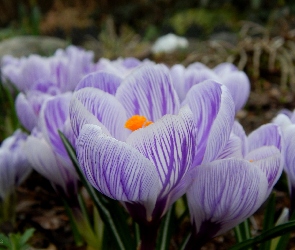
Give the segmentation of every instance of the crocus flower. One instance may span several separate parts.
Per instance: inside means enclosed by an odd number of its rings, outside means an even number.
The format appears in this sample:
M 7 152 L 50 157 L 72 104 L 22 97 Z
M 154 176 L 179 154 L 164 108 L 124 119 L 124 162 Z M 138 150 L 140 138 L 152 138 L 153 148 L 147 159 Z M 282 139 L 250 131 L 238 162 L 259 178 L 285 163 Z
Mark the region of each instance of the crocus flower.
M 238 70 L 238 68 L 232 64 L 228 63 L 223 63 L 218 65 L 213 69 L 209 68 L 203 64 L 199 63 L 194 63 L 185 68 L 184 66 L 176 64 L 177 65 L 172 66 L 171 71 L 173 82 L 179 96 L 180 100 L 184 100 L 187 93 L 191 87 L 203 81 L 208 79 L 216 81 L 221 83 L 225 85 L 229 90 L 233 98 L 235 105 L 235 112 L 239 111 L 245 104 L 249 96 L 250 90 L 250 83 L 248 78 L 246 74 L 242 71 Z
M 174 202 L 185 193 L 190 181 L 191 177 L 188 173 L 190 169 L 194 155 L 196 139 L 196 127 L 193 120 L 193 115 L 188 107 L 182 109 L 178 115 L 167 115 L 148 126 L 135 131 L 128 136 L 125 142 L 119 141 L 112 137 L 103 133 L 102 129 L 98 126 L 90 124 L 84 125 L 80 132 L 76 146 L 77 156 L 82 170 L 89 182 L 99 191 L 109 197 L 123 202 L 126 208 L 134 219 L 138 222 L 141 228 L 142 238 L 141 249 L 150 249 L 154 247 L 155 243 L 155 237 L 160 219 L 170 206 Z
M 284 171 L 286 172 L 289 186 L 289 190 L 291 199 L 291 203 L 290 216 L 295 210 L 295 159 L 294 155 L 295 141 L 294 142 L 295 136 L 295 113 L 294 111 L 292 112 L 287 112 L 281 113 L 275 118 L 273 122 L 278 125 L 282 128 L 284 143 Z
M 188 202 L 193 226 L 193 233 L 186 249 L 198 249 L 208 240 L 227 231 L 246 219 L 256 211 L 267 198 L 282 172 L 283 167 L 282 154 L 283 144 L 281 138 L 281 132 L 278 126 L 273 124 L 267 124 L 254 131 L 247 137 L 242 127 L 239 123 L 235 122 L 233 129 L 233 133 L 236 139 L 240 140 L 240 157 L 233 157 L 217 160 L 202 164 L 195 170 L 193 183 L 187 193 Z M 229 156 L 230 154 L 224 154 Z
M 0 149 L 0 200 L 4 200 L 6 197 L 8 195 L 14 190 L 16 186 L 20 185 L 26 178 L 30 173 L 32 169 L 26 157 L 24 150 L 24 145 L 28 135 L 24 133 L 19 130 L 16 130 L 13 135 L 5 139 L 2 143 Z
M 29 91 L 25 94 L 21 92 L 18 95 L 15 101 L 15 107 L 18 118 L 21 123 L 28 131 L 32 131 L 33 129 L 37 124 L 38 119 L 41 108 L 45 100 L 51 97 L 51 95 L 38 91 L 30 90 L 32 91 Z
M 59 130 L 64 133 L 74 146 L 76 144 L 68 118 L 69 110 L 69 102 L 71 97 L 71 93 L 67 93 L 47 99 L 41 109 L 37 127 L 34 128 L 26 143 L 25 148 L 27 156 L 34 169 L 49 180 L 57 191 L 66 197 L 70 197 L 77 194 L 77 182 L 78 178 L 74 168 L 58 133 Z
M 40 89 L 49 89 L 45 85 L 55 86 L 62 92 L 73 90 L 76 86 L 76 85 L 83 76 L 95 70 L 93 62 L 93 52 L 88 52 L 74 46 L 70 46 L 65 50 L 57 50 L 53 56 L 49 57 L 42 57 L 38 55 L 32 55 L 18 59 L 18 61 L 14 60 L 10 57 L 4 57 L 2 64 L 2 77 L 5 83 L 9 82 L 16 86 L 17 89 L 22 92 L 26 92 L 30 90 L 36 90 L 43 91 Z
M 214 160 L 221 154 L 228 143 L 234 120 L 234 105 L 231 95 L 225 86 L 213 81 L 203 82 L 194 86 L 190 89 L 184 102 L 180 104 L 178 97 L 172 83 L 170 72 L 164 65 L 144 65 L 135 70 L 122 81 L 114 95 L 92 87 L 87 87 L 77 90 L 74 94 L 70 106 L 70 118 L 73 130 L 79 141 L 76 147 L 81 165 L 86 177 L 98 190 L 111 197 L 125 202 L 127 198 L 111 195 L 117 191 L 116 186 L 111 187 L 104 183 L 111 183 L 113 176 L 103 175 L 104 180 L 97 175 L 97 169 L 102 168 L 106 165 L 103 161 L 94 160 L 90 154 L 96 151 L 95 155 L 109 161 L 113 168 L 116 164 L 110 160 L 112 155 L 105 149 L 107 144 L 97 143 L 96 139 L 102 137 L 114 142 L 119 146 L 129 144 L 131 137 L 134 145 L 136 140 L 141 141 L 141 133 L 143 133 L 146 143 L 161 143 L 161 147 L 157 147 L 157 152 L 147 154 L 147 150 L 153 150 L 154 146 L 140 146 L 140 151 L 149 159 L 153 161 L 156 168 L 163 161 L 167 164 L 173 160 L 166 149 L 167 145 L 171 145 L 170 139 L 165 142 L 161 142 L 165 138 L 164 129 L 161 133 L 164 137 L 155 139 L 154 134 L 148 131 L 157 126 L 150 125 L 153 121 L 155 125 L 162 120 L 164 115 L 170 114 L 170 116 L 178 113 L 181 105 L 186 109 L 189 107 L 191 111 L 191 128 L 187 127 L 188 131 L 173 133 L 178 136 L 182 136 L 190 132 L 192 128 L 196 127 L 196 137 L 192 137 L 193 151 L 190 147 L 182 148 L 180 142 L 176 143 L 183 150 L 192 154 L 192 166 L 196 167 L 200 164 Z M 134 218 L 142 224 L 159 221 L 170 203 L 162 202 L 159 197 L 154 210 L 150 211 L 147 217 L 148 207 L 144 209 L 135 208 L 127 204 L 127 208 Z M 128 190 L 129 185 L 135 185 L 132 180 L 137 180 L 132 177 L 124 178 L 124 190 Z M 95 78 L 91 77 L 88 86 L 97 86 Z M 102 189 L 100 185 L 107 185 L 109 191 Z M 158 192 L 167 194 L 166 187 Z M 83 144 L 80 142 L 84 137 L 87 130 L 87 139 L 83 139 Z M 120 163 L 118 168 L 127 168 Z M 180 118 L 168 118 L 176 121 Z M 94 124 L 98 126 L 89 126 L 85 124 Z M 164 179 L 167 183 L 171 181 Z M 120 182 L 116 181 L 112 185 Z M 168 174 L 169 172 L 161 171 Z M 143 208 L 144 204 L 140 203 Z M 126 164 L 130 163 L 126 160 Z

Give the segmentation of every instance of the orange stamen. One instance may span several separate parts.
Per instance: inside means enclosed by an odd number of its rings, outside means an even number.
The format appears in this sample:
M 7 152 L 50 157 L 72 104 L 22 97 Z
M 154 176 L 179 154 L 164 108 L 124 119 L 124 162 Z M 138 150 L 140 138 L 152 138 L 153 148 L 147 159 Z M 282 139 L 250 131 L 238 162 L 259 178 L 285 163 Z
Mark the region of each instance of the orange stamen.
M 145 116 L 135 115 L 128 119 L 125 124 L 125 128 L 127 128 L 131 130 L 132 131 L 134 131 L 140 128 L 146 127 L 153 123 L 152 121 L 147 120 L 147 118 Z
M 250 161 L 249 159 L 249 162 L 253 162 L 255 161 L 251 159 Z

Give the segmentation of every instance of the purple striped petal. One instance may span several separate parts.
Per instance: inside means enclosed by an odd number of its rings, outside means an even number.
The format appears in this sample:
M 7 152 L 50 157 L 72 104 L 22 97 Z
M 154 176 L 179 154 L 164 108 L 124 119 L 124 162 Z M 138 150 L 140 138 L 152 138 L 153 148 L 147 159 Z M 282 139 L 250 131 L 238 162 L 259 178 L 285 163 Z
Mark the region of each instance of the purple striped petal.
M 115 95 L 116 92 L 122 81 L 122 78 L 116 75 L 107 72 L 99 71 L 101 72 L 96 72 L 86 75 L 78 84 L 75 90 L 77 91 L 78 90 L 82 88 L 88 87 L 92 87 L 100 89 L 110 94 Z
M 29 161 L 33 168 L 42 175 L 49 180 L 57 191 L 61 188 L 65 194 L 71 195 L 76 193 L 77 189 L 77 182 L 78 178 L 76 173 L 74 167 L 67 162 L 60 158 L 55 154 L 50 146 L 43 137 L 39 137 L 29 136 L 25 146 L 25 151 Z
M 235 121 L 233 127 L 232 126 L 232 131 L 234 134 L 240 138 L 241 142 L 242 152 L 242 156 L 243 154 L 244 158 L 248 151 L 248 139 L 245 132 L 243 128 L 239 122 Z
M 136 149 L 125 143 L 119 141 L 104 134 L 98 126 L 86 124 L 83 128 L 78 139 L 77 148 L 77 155 L 82 170 L 89 182 L 99 191 L 109 197 L 120 201 L 143 204 L 146 207 L 147 217 L 149 219 L 154 208 L 159 192 L 160 185 L 156 169 L 152 162 L 139 153 Z
M 125 128 L 125 124 L 127 120 L 126 111 L 122 105 L 114 96 L 107 93 L 101 90 L 94 88 L 84 88 L 74 93 L 74 97 L 78 99 L 85 107 L 88 111 L 96 117 L 98 121 L 104 125 L 112 136 L 119 140 L 125 141 L 126 137 L 130 134 L 129 130 Z M 84 115 L 80 112 L 76 113 L 77 111 L 76 107 L 71 104 L 70 113 L 71 120 L 77 119 L 77 124 L 81 123 L 80 122 L 78 115 Z M 81 125 L 76 126 L 72 126 L 75 132 L 75 127 L 81 127 Z M 85 118 L 87 114 L 83 117 Z
M 187 93 L 190 89 L 190 88 L 196 84 L 197 84 L 206 80 L 211 80 L 218 81 L 219 79 L 219 78 L 212 70 L 205 68 L 203 69 L 198 69 L 200 70 L 192 69 L 188 69 L 186 70 L 184 78 L 185 78 L 184 83 L 184 91 Z
M 38 117 L 29 101 L 23 93 L 19 93 L 15 101 L 15 107 L 18 118 L 21 123 L 28 131 L 32 131 L 32 130 L 37 124 Z
M 248 135 L 248 152 L 263 146 L 273 146 L 277 147 L 281 152 L 282 148 L 282 138 L 281 131 L 278 125 L 274 124 L 267 124 L 261 126 L 257 129 Z
M 192 222 L 196 228 L 196 232 L 199 237 L 213 237 L 223 233 L 234 227 L 254 213 L 261 205 L 265 201 L 268 184 L 267 180 L 263 172 L 258 168 L 247 161 L 238 159 L 228 159 L 224 160 L 220 160 L 207 164 L 199 166 L 195 171 L 195 179 L 187 194 L 189 208 Z
M 295 125 L 290 125 L 284 130 L 285 154 L 285 170 L 287 174 L 292 186 L 295 186 L 295 152 Z
M 242 149 L 242 142 L 240 138 L 234 134 L 232 133 L 230 136 L 229 141 L 228 139 L 227 143 L 223 149 L 223 150 L 219 156 L 218 155 L 218 159 L 224 159 L 233 157 L 242 159 L 243 158 Z
M 169 71 L 167 67 L 163 65 L 150 65 L 148 64 L 136 69 L 129 75 L 125 79 L 117 90 L 116 96 L 125 108 L 127 113 L 127 117 L 130 117 L 134 115 L 142 115 L 154 122 L 156 121 L 166 114 L 176 114 L 179 110 L 179 99 L 173 86 Z
M 52 145 L 54 151 L 65 158 L 69 158 L 65 148 L 59 135 L 58 130 L 62 131 L 65 123 L 69 115 L 69 105 L 72 94 L 70 93 L 64 93 L 66 94 L 59 95 L 46 100 L 40 112 L 40 120 L 38 126 L 48 143 Z
M 245 159 L 248 160 L 254 165 L 258 166 L 265 174 L 267 178 L 268 182 L 268 188 L 267 197 L 271 192 L 273 187 L 280 177 L 283 170 L 283 158 L 279 150 L 274 146 L 266 146 L 259 148 L 252 151 L 246 155 Z
M 173 189 L 177 189 L 174 191 L 179 197 L 170 197 L 168 206 L 171 204 L 186 192 L 185 185 L 183 186 L 182 180 L 187 172 L 191 167 L 193 158 L 195 153 L 196 137 L 196 128 L 193 119 L 193 115 L 189 108 L 186 107 L 181 110 L 179 115 L 167 115 L 153 124 L 143 129 L 140 129 L 132 133 L 127 139 L 127 143 L 131 145 L 152 162 L 156 167 L 162 190 L 159 196 L 159 199 L 166 199 Z M 180 188 L 182 191 L 175 191 Z M 186 182 L 187 186 L 191 183 Z
M 4 200 L 11 192 L 27 178 L 30 173 L 31 173 L 32 169 L 30 165 L 24 152 L 24 145 L 27 138 L 27 135 L 18 129 L 13 134 L 13 135 L 5 139 L 2 143 L 0 149 L 0 201 Z
M 89 112 L 85 106 L 76 98 L 74 93 L 74 95 L 71 100 L 69 109 L 71 126 L 76 137 L 77 139 L 79 135 L 82 128 L 85 124 L 93 124 L 99 126 L 100 126 L 104 133 L 110 136 L 111 136 L 110 132 L 108 130 L 93 114 Z
M 195 123 L 198 129 L 197 150 L 193 165 L 198 165 L 202 162 L 209 162 L 217 158 L 221 153 L 229 138 L 234 121 L 234 104 L 231 96 L 226 87 L 212 80 L 207 80 L 192 87 L 188 93 L 187 96 L 182 105 L 188 104 L 194 115 Z
M 187 93 L 184 88 L 184 75 L 186 70 L 184 66 L 180 64 L 175 64 L 177 65 L 172 66 L 170 70 L 171 77 L 173 85 L 179 97 L 179 101 L 183 101 Z
M 23 62 L 21 69 L 20 76 L 21 81 L 19 82 L 14 83 L 18 88 L 21 91 L 26 91 L 30 89 L 38 80 L 49 79 L 50 79 L 50 69 L 48 60 L 37 55 L 32 55 L 27 58 L 27 60 Z

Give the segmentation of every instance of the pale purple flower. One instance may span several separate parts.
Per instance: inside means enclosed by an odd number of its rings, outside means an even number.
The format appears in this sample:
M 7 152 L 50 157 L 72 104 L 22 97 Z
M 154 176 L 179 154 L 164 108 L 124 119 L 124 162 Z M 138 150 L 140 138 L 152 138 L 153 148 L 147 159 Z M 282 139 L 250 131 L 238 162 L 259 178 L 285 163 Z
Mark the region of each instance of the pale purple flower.
M 28 91 L 27 94 L 20 92 L 17 97 L 15 101 L 15 107 L 18 118 L 21 123 L 28 131 L 32 131 L 33 129 L 37 124 L 37 123 L 42 105 L 46 99 L 50 98 L 52 96 L 45 93 L 38 91 L 31 90 L 33 91 Z
M 210 80 L 198 84 L 191 87 L 184 102 L 181 105 L 172 83 L 170 72 L 166 66 L 162 65 L 145 65 L 136 69 L 124 79 L 117 89 L 115 95 L 110 94 L 103 91 L 92 87 L 85 87 L 75 92 L 71 101 L 70 110 L 70 118 L 73 130 L 76 136 L 80 138 L 82 129 L 86 133 L 84 128 L 85 124 L 93 124 L 98 125 L 100 129 L 88 126 L 87 133 L 92 133 L 105 138 L 116 138 L 114 139 L 107 139 L 121 145 L 130 142 L 130 138 L 138 138 L 140 142 L 138 135 L 155 127 L 151 125 L 149 127 L 133 132 L 125 128 L 125 124 L 128 119 L 135 115 L 141 115 L 145 117 L 156 124 L 167 114 L 178 114 L 181 106 L 187 106 L 191 109 L 192 128 L 186 128 L 188 131 L 180 132 L 183 134 L 188 133 L 193 127 L 198 129 L 194 131 L 195 137 L 191 139 L 193 144 L 193 151 L 188 147 L 180 150 L 191 152 L 188 154 L 193 154 L 191 159 L 193 166 L 197 166 L 202 163 L 210 162 L 218 158 L 228 144 L 234 120 L 234 104 L 231 95 L 225 86 Z M 80 162 L 87 178 L 95 187 L 99 186 L 101 181 L 90 168 L 95 169 L 95 163 L 84 155 L 87 148 L 78 143 L 77 149 Z M 158 158 L 166 162 L 166 165 L 170 161 L 167 154 L 165 145 L 163 144 L 164 149 L 157 148 L 158 154 L 154 161 Z M 96 155 L 109 155 L 107 158 L 112 161 L 111 156 L 105 149 L 105 147 L 95 146 Z M 89 80 L 85 78 L 85 83 L 89 82 L 89 86 L 96 86 L 100 82 L 99 77 L 93 75 Z M 96 142 L 97 137 L 89 135 L 89 139 L 93 145 L 102 145 Z M 145 152 L 150 147 L 142 147 L 141 152 Z M 83 139 L 83 145 L 90 143 Z M 90 150 L 87 154 L 91 154 L 95 150 Z M 123 185 L 134 185 L 132 182 Z M 176 140 L 178 147 L 182 147 Z M 152 158 L 152 153 L 147 159 Z M 98 166 L 103 163 L 97 162 Z M 108 175 L 103 178 L 110 178 Z M 162 192 L 167 193 L 162 188 Z M 161 211 L 160 217 L 164 211 Z M 133 143 L 137 143 L 135 139 Z
M 78 177 L 75 170 L 58 133 L 59 130 L 64 133 L 73 145 L 75 145 L 75 139 L 68 119 L 69 109 L 69 104 L 71 97 L 71 93 L 67 93 L 49 98 L 44 103 L 40 112 L 38 123 L 27 140 L 25 149 L 28 159 L 35 170 L 48 179 L 52 184 L 55 189 L 63 195 L 70 197 L 76 194 L 77 190 L 77 183 Z
M 49 79 L 51 74 L 50 70 L 49 59 L 42 57 L 38 55 L 31 55 L 26 58 L 20 58 L 18 64 L 13 60 L 8 61 L 6 60 L 1 70 L 4 83 L 8 82 L 12 84 L 20 91 L 24 92 L 32 89 L 34 85 L 37 81 L 45 79 Z
M 2 64 L 2 78 L 5 83 L 12 83 L 19 91 L 26 92 L 30 90 L 36 90 L 52 94 L 52 87 L 55 86 L 60 92 L 64 92 L 74 90 L 80 79 L 85 75 L 95 70 L 93 59 L 94 55 L 93 52 L 85 51 L 74 46 L 70 46 L 64 50 L 58 50 L 52 57 L 42 57 L 38 55 L 32 55 L 18 59 L 13 59 L 10 57 L 4 57 Z M 45 86 L 49 84 L 49 88 Z
M 186 68 L 183 66 L 177 64 L 171 67 L 171 71 L 173 83 L 181 101 L 185 99 L 187 93 L 191 87 L 205 80 L 213 80 L 218 82 L 227 86 L 231 94 L 235 104 L 235 112 L 239 111 L 245 104 L 249 96 L 250 90 L 250 83 L 248 78 L 246 74 L 242 71 L 238 70 L 238 68 L 232 64 L 228 63 L 223 63 L 218 65 L 213 69 L 208 68 L 208 67 L 201 63 L 193 63 Z
M 191 166 L 195 151 L 196 129 L 191 112 L 187 106 L 181 110 L 179 115 L 167 115 L 147 127 L 135 131 L 128 136 L 125 142 L 117 140 L 110 136 L 105 134 L 99 126 L 90 124 L 83 127 L 78 138 L 76 149 L 78 158 L 81 168 L 89 182 L 98 190 L 111 198 L 124 202 L 125 206 L 132 216 L 140 223 L 145 223 L 159 220 L 167 210 L 178 198 L 184 194 L 190 182 L 191 176 L 187 174 Z
M 280 129 L 277 125 L 271 124 L 264 125 L 254 131 L 247 137 L 241 125 L 236 121 L 232 130 L 232 136 L 224 150 L 226 151 L 219 155 L 218 160 L 203 163 L 196 169 L 194 174 L 195 178 L 193 183 L 187 193 L 188 200 L 194 232 L 187 249 L 191 249 L 196 244 L 202 244 L 211 238 L 227 231 L 246 219 L 256 211 L 267 198 L 282 172 L 283 168 L 282 154 L 283 146 Z
M 258 167 L 246 160 L 233 158 L 217 160 L 210 163 L 204 164 L 195 169 L 195 178 L 187 194 L 188 202 L 193 228 L 193 232 L 186 249 L 195 249 L 201 246 L 212 238 L 225 232 L 234 227 L 254 213 L 266 199 L 268 183 L 266 176 Z
M 26 157 L 24 150 L 24 145 L 28 135 L 24 133 L 19 130 L 16 130 L 13 135 L 5 139 L 2 143 L 0 149 L 0 200 L 4 200 L 6 196 L 10 194 L 13 190 L 25 180 L 28 176 L 31 173 L 32 169 Z
M 235 115 L 234 104 L 230 93 L 225 86 L 212 80 L 204 81 L 191 87 L 181 104 L 174 87 L 169 69 L 163 65 L 143 65 L 134 70 L 127 76 L 123 80 L 113 92 L 100 90 L 96 87 L 104 85 L 104 79 L 119 79 L 114 76 L 104 77 L 106 73 L 94 74 L 85 78 L 81 81 L 85 87 L 78 90 L 74 93 L 70 106 L 70 117 L 72 128 L 78 140 L 76 148 L 81 167 L 86 177 L 94 187 L 107 196 L 124 202 L 126 208 L 140 225 L 157 223 L 171 204 L 185 192 L 193 175 L 183 173 L 189 173 L 193 167 L 213 161 L 224 155 L 225 147 L 232 153 L 231 133 Z M 125 127 L 126 121 L 135 115 L 143 116 L 155 123 L 147 127 L 141 126 L 134 133 Z M 173 183 L 177 183 L 179 188 L 175 189 Z M 139 165 L 147 165 L 144 169 Z M 155 184 L 160 180 L 161 185 Z M 174 171 L 181 171 L 181 175 Z M 174 116 L 180 112 L 179 116 Z M 182 143 L 183 139 L 187 143 Z M 150 183 L 147 187 L 145 183 Z M 151 230 L 156 232 L 156 228 Z

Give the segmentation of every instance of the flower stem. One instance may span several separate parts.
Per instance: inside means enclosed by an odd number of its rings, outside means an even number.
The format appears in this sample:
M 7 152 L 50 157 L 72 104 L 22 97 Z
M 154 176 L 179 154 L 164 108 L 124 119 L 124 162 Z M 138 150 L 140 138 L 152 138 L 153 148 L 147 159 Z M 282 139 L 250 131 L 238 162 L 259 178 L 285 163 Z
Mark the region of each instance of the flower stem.
M 0 222 L 6 222 L 8 221 L 12 223 L 13 225 L 15 222 L 16 216 L 15 216 L 16 198 L 16 193 L 13 191 L 12 193 L 8 194 L 2 202 L 0 202 Z
M 155 249 L 156 245 L 157 236 L 158 230 L 160 223 L 158 222 L 151 222 L 149 223 L 140 224 L 139 226 L 140 230 L 140 236 L 141 240 L 139 248 L 141 250 L 151 250 Z

